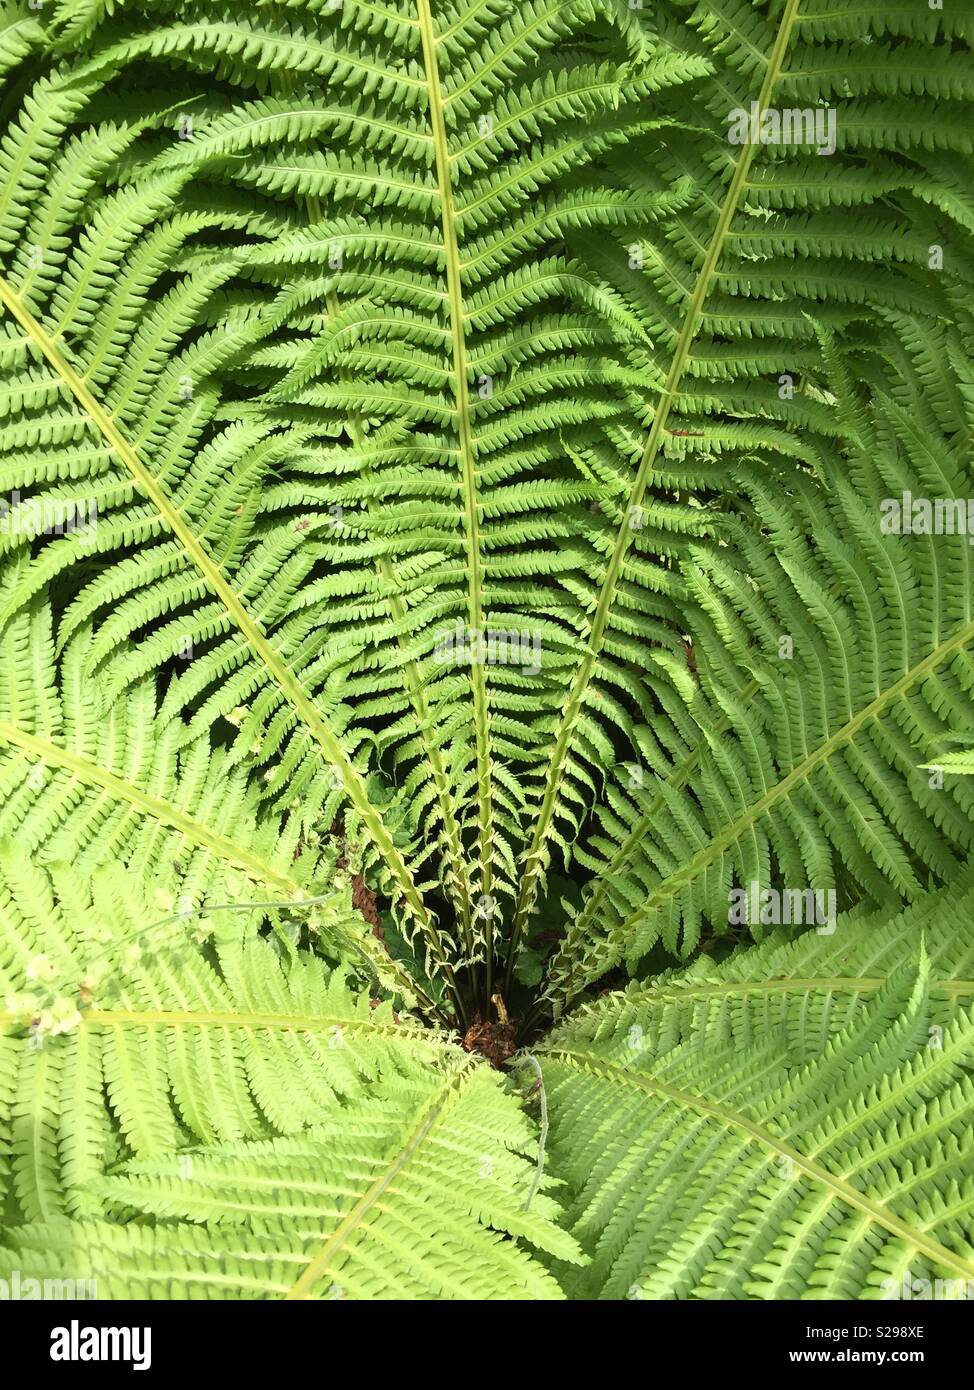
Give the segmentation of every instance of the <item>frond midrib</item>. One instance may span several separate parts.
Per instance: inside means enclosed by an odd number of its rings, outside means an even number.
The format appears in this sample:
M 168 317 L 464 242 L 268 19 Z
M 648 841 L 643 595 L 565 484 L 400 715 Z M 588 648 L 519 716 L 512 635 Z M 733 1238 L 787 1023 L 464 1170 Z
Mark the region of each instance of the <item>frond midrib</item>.
M 653 986 L 627 995 L 627 1002 L 651 1005 L 655 1003 L 677 1003 L 693 999 L 734 997 L 739 995 L 826 991 L 873 993 L 887 983 L 889 975 L 876 976 L 846 977 L 839 976 L 770 978 L 763 980 L 737 980 L 725 983 L 710 983 L 692 984 L 684 988 L 665 986 Z M 959 994 L 974 993 L 974 980 L 945 978 L 931 981 L 930 990 Z
M 170 803 L 152 797 L 116 774 L 60 746 L 43 739 L 0 719 L 0 743 L 18 747 L 35 755 L 42 765 L 57 766 L 71 773 L 84 783 L 107 792 L 119 801 L 147 814 L 182 834 L 189 840 L 253 875 L 269 886 L 293 893 L 301 891 L 301 885 L 223 837 L 218 835 Z
M 619 1066 L 592 1057 L 578 1050 L 555 1048 L 541 1053 L 579 1071 L 586 1071 L 618 1084 L 627 1085 L 644 1092 L 662 1096 L 679 1106 L 716 1119 L 729 1128 L 742 1131 L 752 1140 L 770 1150 L 779 1158 L 790 1160 L 794 1167 L 837 1199 L 863 1213 L 869 1220 L 936 1262 L 952 1269 L 967 1279 L 974 1279 L 974 1261 L 966 1260 L 924 1232 L 915 1228 L 808 1156 L 784 1142 L 771 1131 L 731 1107 L 664 1083 L 650 1076 L 636 1075 Z
M 479 526 L 477 470 L 470 409 L 461 262 L 452 187 L 443 95 L 441 90 L 436 39 L 429 0 L 416 0 L 421 39 L 440 205 L 452 341 L 456 423 L 464 497 L 464 522 L 468 576 L 467 619 L 470 629 L 483 630 L 482 562 Z M 473 663 L 470 669 L 477 769 L 480 893 L 489 898 L 493 885 L 493 823 L 489 703 L 484 663 Z M 486 996 L 490 996 L 493 948 L 491 914 L 486 921 Z
M 81 1013 L 80 1029 L 113 1029 L 121 1027 L 164 1028 L 186 1027 L 310 1033 L 332 1033 L 333 1029 L 421 1041 L 431 1046 L 437 1045 L 437 1034 L 417 1028 L 411 1030 L 395 1023 L 386 1024 L 370 1019 L 356 1019 L 345 1016 L 305 1015 L 254 1011 L 89 1009 Z M 0 1027 L 20 1027 L 18 1014 L 0 1011 Z
M 93 425 L 132 474 L 165 523 L 221 602 L 254 654 L 303 721 L 341 779 L 344 790 L 362 818 L 389 869 L 397 881 L 411 913 L 427 935 L 436 936 L 435 926 L 402 856 L 376 808 L 371 804 L 363 781 L 339 741 L 318 712 L 309 694 L 259 629 L 242 602 L 139 457 L 85 383 L 5 280 L 0 279 L 0 301 L 42 353 Z
M 412 1132 L 335 1230 L 331 1234 L 286 1295 L 287 1300 L 309 1299 L 311 1289 L 327 1270 L 329 1263 L 364 1222 L 391 1184 L 432 1132 L 451 1102 L 455 1101 L 464 1082 L 473 1074 L 474 1064 L 467 1063 L 448 1076 L 437 1095 L 426 1104 Z
M 473 944 L 470 934 L 470 891 L 459 828 L 442 753 L 429 736 L 430 709 L 423 686 L 423 678 L 418 662 L 410 657 L 403 666 L 406 689 L 416 715 L 418 732 L 430 767 L 443 821 L 452 873 L 460 892 L 460 915 L 467 955 L 472 959 Z M 387 555 L 383 553 L 376 558 L 376 570 L 389 588 L 389 608 L 397 624 L 402 624 L 409 613 L 406 604 L 399 592 L 395 570 Z M 352 412 L 347 418 L 347 427 L 354 446 L 361 451 L 365 441 L 360 417 Z M 329 319 L 338 316 L 340 309 L 334 290 L 325 297 Z M 370 465 L 366 461 L 360 474 L 367 482 L 373 476 Z M 317 210 L 317 200 L 309 201 L 309 211 L 313 218 Z M 450 972 L 449 963 L 441 961 L 441 967 Z M 368 506 L 371 514 L 374 504 L 370 496 Z M 463 1000 L 458 993 L 457 1002 L 462 1009 Z
M 618 581 L 631 540 L 630 508 L 640 506 L 660 447 L 669 413 L 678 392 L 727 235 L 738 208 L 757 145 L 745 144 L 741 150 L 685 316 L 624 515 L 607 568 L 579 666 L 562 713 L 537 822 L 524 858 L 524 870 L 516 908 L 508 959 L 507 979 L 512 977 L 520 937 L 532 908 L 544 866 L 543 853 L 554 816 L 574 729 L 598 661 Z M 758 99 L 759 112 L 769 107 L 798 15 L 799 0 L 786 0 Z
M 617 930 L 619 935 L 627 935 L 647 914 L 710 863 L 715 856 L 734 843 L 774 805 L 842 747 L 852 742 L 862 727 L 877 717 L 882 711 L 941 665 L 944 660 L 974 640 L 974 620 L 972 620 L 877 696 L 855 716 L 815 749 L 751 806 L 649 894 L 644 904 L 629 915 Z

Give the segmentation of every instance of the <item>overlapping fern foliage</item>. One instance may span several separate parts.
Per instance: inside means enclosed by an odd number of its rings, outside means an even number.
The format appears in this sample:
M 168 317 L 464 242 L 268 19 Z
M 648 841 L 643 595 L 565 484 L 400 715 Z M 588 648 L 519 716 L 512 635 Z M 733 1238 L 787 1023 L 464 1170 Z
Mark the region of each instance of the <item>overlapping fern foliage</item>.
M 972 818 L 974 551 L 966 526 L 974 410 L 973 12 L 896 0 L 407 0 L 57 0 L 39 7 L 0 6 L 0 1106 L 1 1278 L 96 1280 L 101 1296 L 252 1298 L 878 1298 L 926 1278 L 966 1291 L 974 1277 Z M 731 113 L 755 110 L 832 118 L 835 147 L 728 140 Z M 956 523 L 936 533 L 882 526 L 885 505 L 906 496 L 940 500 Z M 828 915 L 799 922 L 727 909 L 739 891 L 751 902 L 828 901 Z

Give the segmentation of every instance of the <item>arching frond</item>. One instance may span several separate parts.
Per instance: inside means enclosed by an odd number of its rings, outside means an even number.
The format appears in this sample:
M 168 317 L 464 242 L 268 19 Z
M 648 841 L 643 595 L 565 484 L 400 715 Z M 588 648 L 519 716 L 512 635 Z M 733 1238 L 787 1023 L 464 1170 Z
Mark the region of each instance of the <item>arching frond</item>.
M 34 10 L 0 0 L 0 1116 L 5 1263 L 42 1280 L 72 1252 L 111 1297 L 873 1297 L 895 1281 L 972 1276 L 969 1124 L 974 575 L 970 448 L 974 394 L 971 16 L 965 6 L 829 0 L 408 0 L 58 0 Z M 501 1078 L 527 1045 L 533 1090 Z M 567 1185 L 570 1235 L 550 1193 Z
M 551 1158 L 573 1191 L 570 1219 L 593 1263 L 569 1284 L 574 1296 L 610 1298 L 908 1298 L 927 1281 L 964 1298 L 974 1267 L 967 1137 L 974 1098 L 969 1072 L 973 1039 L 969 887 L 925 902 L 894 918 L 839 919 L 834 936 L 741 949 L 719 966 L 701 964 L 647 987 L 609 996 L 558 1030 L 539 1053 L 553 1117 Z

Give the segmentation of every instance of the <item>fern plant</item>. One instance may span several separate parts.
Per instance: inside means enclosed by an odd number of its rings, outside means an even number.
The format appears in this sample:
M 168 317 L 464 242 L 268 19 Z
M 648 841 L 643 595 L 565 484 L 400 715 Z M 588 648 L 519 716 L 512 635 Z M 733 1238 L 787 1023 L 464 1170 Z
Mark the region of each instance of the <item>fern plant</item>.
M 974 1280 L 971 958 L 974 510 L 968 501 L 974 396 L 971 16 L 963 7 L 795 0 L 419 0 L 395 6 L 372 0 L 61 0 L 38 11 L 8 0 L 0 8 L 0 362 L 0 1181 L 5 1198 L 0 1265 L 30 1279 L 94 1279 L 103 1298 L 891 1298 L 911 1279 Z

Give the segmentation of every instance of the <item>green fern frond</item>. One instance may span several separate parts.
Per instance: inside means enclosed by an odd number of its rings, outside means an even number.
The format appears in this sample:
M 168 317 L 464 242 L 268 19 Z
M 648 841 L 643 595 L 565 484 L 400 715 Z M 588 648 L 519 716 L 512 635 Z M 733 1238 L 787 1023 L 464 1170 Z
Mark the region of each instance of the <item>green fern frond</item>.
M 245 7 L 214 0 L 58 0 L 36 13 L 0 0 L 0 1171 L 4 1195 L 0 1263 L 41 1279 L 73 1265 L 111 1298 L 878 1297 L 913 1281 L 974 1278 L 970 1199 L 971 930 L 974 524 L 969 451 L 974 423 L 973 21 L 965 6 L 839 0 L 524 0 L 296 0 Z M 536 1090 L 501 1080 L 522 1045 Z
M 931 746 L 956 736 L 954 720 L 969 705 L 972 614 L 963 575 L 972 563 L 966 533 L 922 537 L 882 533 L 884 504 L 908 494 L 939 497 L 962 496 L 968 464 L 957 408 L 939 412 L 910 362 L 892 392 L 905 402 L 881 401 L 853 427 L 841 462 L 823 455 L 819 467 L 828 490 L 808 479 L 768 478 L 765 469 L 738 475 L 741 492 L 753 501 L 722 518 L 729 547 L 695 549 L 684 571 L 688 592 L 687 626 L 698 657 L 687 709 L 700 731 L 680 727 L 624 766 L 591 862 L 599 873 L 552 966 L 552 997 L 565 998 L 624 956 L 632 965 L 660 939 L 671 952 L 694 950 L 706 925 L 726 932 L 730 891 L 785 883 L 850 894 L 853 882 L 878 902 L 892 890 L 906 900 L 922 892 L 930 876 L 948 882 L 969 853 L 971 804 L 963 784 L 923 774 L 918 765 Z M 762 922 L 751 915 L 750 934 L 760 940 Z M 941 370 L 937 384 L 947 392 L 953 383 Z
M 139 1211 L 153 1223 L 23 1226 L 15 1254 L 33 1278 L 70 1256 L 88 1269 L 102 1296 L 147 1298 L 426 1299 L 558 1299 L 562 1292 L 525 1246 L 571 1261 L 580 1258 L 574 1241 L 552 1223 L 558 1208 L 544 1195 L 523 1210 L 532 1167 L 521 1154 L 531 1140 L 525 1121 L 489 1071 L 456 1061 L 375 1085 L 366 1099 L 351 1103 L 300 1136 L 190 1150 L 177 1159 L 127 1163 L 101 1184 L 100 1195 L 113 1213 Z
M 0 1074 L 14 1203 L 26 1221 L 11 1231 L 26 1271 L 72 1256 L 107 1297 L 560 1297 L 558 1286 L 511 1236 L 565 1260 L 578 1259 L 577 1246 L 552 1222 L 558 1207 L 545 1195 L 524 1206 L 531 1183 L 531 1127 L 497 1077 L 445 1039 L 400 1018 L 305 952 L 278 951 L 247 924 L 214 908 L 179 913 L 147 931 L 145 906 L 119 874 L 96 877 L 90 897 L 77 873 L 65 868 L 27 875 L 11 917 L 5 909 L 4 1011 L 0 1016 Z M 313 925 L 332 939 L 346 928 L 337 902 Z M 30 957 L 32 917 L 44 920 L 43 952 Z M 144 1262 L 155 1254 L 170 1273 L 145 1278 Z M 122 1217 L 136 1208 L 157 1218 L 152 1229 Z M 211 961 L 193 947 L 193 937 L 210 943 Z M 3 868 L 8 883 L 20 876 L 8 855 Z
M 974 1099 L 970 1078 L 973 979 L 955 976 L 971 966 L 968 922 L 970 886 L 893 917 L 838 921 L 835 935 L 741 950 L 717 968 L 700 964 L 648 987 L 610 996 L 558 1030 L 539 1053 L 554 1121 L 549 1153 L 572 1191 L 571 1227 L 592 1256 L 592 1267 L 569 1285 L 575 1296 L 611 1298 L 896 1298 L 914 1280 L 953 1281 L 943 1287 L 966 1290 L 974 1265 L 970 1206 L 972 1194 L 965 1143 Z
M 241 895 L 229 903 L 201 902 L 157 888 L 150 903 L 139 881 L 105 867 L 88 880 L 64 863 L 43 870 L 24 864 L 9 843 L 2 853 L 3 890 L 0 977 L 5 1003 L 0 1019 L 9 1082 L 6 1145 L 12 1153 L 14 1193 L 27 1220 L 101 1208 L 81 1186 L 121 1155 L 162 1155 L 189 1142 L 207 1143 L 301 1130 L 376 1075 L 422 1065 L 453 1050 L 434 1033 L 394 1019 L 390 1005 L 371 1008 L 368 993 L 351 993 L 343 976 L 350 968 L 369 981 L 371 959 L 361 944 L 367 933 L 338 888 L 328 898 L 262 903 Z M 293 946 L 285 922 L 293 922 L 351 965 L 329 973 L 322 960 Z M 285 945 L 260 937 L 254 928 L 269 914 Z

